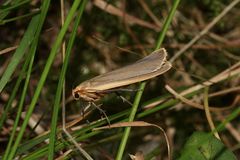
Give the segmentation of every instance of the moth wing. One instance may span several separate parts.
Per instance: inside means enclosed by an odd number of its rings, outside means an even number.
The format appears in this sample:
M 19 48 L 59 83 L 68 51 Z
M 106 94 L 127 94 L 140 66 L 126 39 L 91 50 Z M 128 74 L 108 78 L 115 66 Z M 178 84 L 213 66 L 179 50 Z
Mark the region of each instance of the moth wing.
M 92 90 L 93 92 L 97 91 L 101 91 L 105 90 L 119 87 L 131 84 L 149 79 L 150 79 L 159 75 L 165 72 L 171 68 L 171 63 L 167 61 L 166 60 L 167 53 L 165 49 L 162 48 L 153 52 L 149 55 L 141 59 L 130 65 L 106 73 L 93 78 L 82 83 L 81 86 L 90 91 Z
M 162 74 L 166 72 L 172 67 L 171 63 L 167 61 L 166 63 L 162 65 L 162 67 L 158 69 L 153 72 L 140 75 L 126 79 L 126 80 L 124 79 L 121 81 L 116 82 L 112 81 L 113 82 L 103 84 L 99 87 L 97 87 L 96 86 L 95 91 L 101 91 L 115 88 L 124 86 L 132 84 L 139 82 L 140 82 L 153 78 Z

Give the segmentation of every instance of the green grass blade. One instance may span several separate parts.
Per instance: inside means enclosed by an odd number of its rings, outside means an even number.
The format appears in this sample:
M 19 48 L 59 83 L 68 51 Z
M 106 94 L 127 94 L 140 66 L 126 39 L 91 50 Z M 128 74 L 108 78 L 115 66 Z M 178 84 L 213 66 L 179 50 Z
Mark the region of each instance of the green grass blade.
M 10 11 L 14 9 L 18 8 L 23 5 L 30 2 L 30 0 L 23 0 L 18 3 L 12 4 L 13 5 L 0 6 L 0 14 L 2 14 L 2 13 Z
M 27 17 L 31 17 L 39 13 L 39 11 L 35 11 L 31 12 L 27 14 L 19 16 L 13 18 L 5 19 L 1 21 L 0 20 L 0 25 L 1 25 L 14 21 L 26 18 Z
M 145 89 L 146 82 L 144 82 L 140 84 L 139 90 L 136 95 L 130 115 L 127 121 L 133 121 L 136 114 L 139 103 L 141 99 L 141 97 L 143 93 L 144 87 Z M 124 150 L 127 143 L 128 138 L 130 133 L 131 127 L 126 127 L 123 134 L 119 148 L 117 155 L 116 160 L 121 160 L 123 155 Z
M 167 18 L 164 23 L 161 33 L 160 33 L 156 47 L 156 49 L 159 49 L 162 43 L 168 28 L 171 22 L 176 10 L 178 5 L 180 1 L 181 0 L 175 0 L 173 4 L 173 6 Z M 140 100 L 146 84 L 146 82 L 142 82 L 139 88 L 140 88 L 134 100 L 133 106 L 128 120 L 129 122 L 134 120 L 135 114 L 136 116 L 137 109 L 139 105 Z M 131 127 L 126 127 L 124 131 L 124 133 L 120 144 L 116 158 L 116 160 L 121 160 L 124 152 L 124 150 L 126 146 L 128 138 L 130 133 Z
M 17 66 L 25 53 L 28 49 L 32 42 L 35 36 L 37 29 L 36 25 L 37 26 L 39 22 L 39 16 L 34 16 L 31 21 L 19 45 L 19 46 L 15 52 L 7 68 L 3 74 L 0 80 L 0 94 L 10 79 Z
M 216 131 L 221 131 L 227 128 L 224 126 L 228 125 L 226 124 L 232 121 L 234 119 L 238 117 L 239 117 L 240 111 L 240 106 L 237 106 L 234 111 L 232 111 L 230 115 L 226 118 L 225 118 L 223 122 L 217 126 L 215 131 L 211 132 L 214 133 Z
M 12 9 L 15 9 L 29 2 L 31 0 L 12 0 L 10 5 L 5 3 L 0 9 L 0 22 L 9 14 Z
M 73 30 L 70 36 L 69 42 L 67 46 L 66 54 L 62 68 L 60 75 L 56 93 L 53 111 L 51 126 L 50 139 L 49 146 L 48 151 L 49 149 L 48 159 L 50 160 L 54 159 L 55 141 L 56 134 L 57 132 L 57 128 L 58 112 L 59 112 L 62 89 L 68 64 L 70 57 L 71 52 L 77 32 L 78 26 L 80 22 L 87 0 L 84 0 L 81 4 L 79 12 L 76 18 Z
M 106 125 L 107 124 L 105 120 L 103 120 L 96 123 L 91 124 L 73 133 L 73 137 L 76 137 L 75 141 L 81 141 L 96 135 L 103 132 L 104 131 L 98 132 L 96 131 L 92 132 L 88 132 L 90 131 L 94 128 L 99 127 L 105 124 Z M 169 100 L 160 105 L 140 113 L 135 116 L 138 118 L 142 118 L 161 110 L 170 107 L 179 103 L 179 100 L 173 99 L 169 99 Z M 44 135 L 44 136 L 32 139 L 27 142 L 20 147 L 18 148 L 24 148 L 20 150 L 19 149 L 20 154 L 28 152 L 30 148 L 32 148 L 37 145 L 39 144 L 48 138 L 48 135 Z M 24 159 L 28 159 L 26 160 L 38 158 L 45 156 L 48 152 L 48 145 L 46 145 L 46 146 L 28 154 Z M 112 121 L 117 121 L 115 120 L 119 119 L 122 121 L 126 121 L 129 119 L 127 118 L 123 118 L 130 114 L 130 109 L 128 109 L 121 112 L 111 116 L 109 116 L 109 120 Z M 57 142 L 56 144 L 55 151 L 58 151 L 63 149 L 66 148 L 66 144 L 63 143 L 65 142 Z M 236 109 L 236 111 L 234 111 L 235 114 L 228 116 L 232 118 L 230 119 L 231 121 L 233 118 L 237 118 L 240 109 Z M 201 91 L 197 92 L 194 92 L 185 96 L 187 98 L 191 98 L 195 95 Z
M 27 113 L 26 111 L 26 116 L 21 127 L 18 135 L 16 138 L 15 144 L 13 145 L 12 150 L 9 156 L 9 159 L 13 159 L 15 155 L 17 148 L 22 138 L 27 125 L 33 111 L 37 102 L 39 96 L 44 84 L 48 74 L 51 66 L 56 55 L 60 45 L 61 45 L 62 41 L 70 23 L 74 16 L 74 14 L 76 11 L 80 3 L 80 0 L 75 0 L 71 8 L 64 24 L 62 28 L 59 33 L 55 42 L 53 45 L 52 49 L 48 58 L 45 66 L 41 76 L 37 87 L 35 91 L 34 95 L 30 104 Z M 47 11 L 49 6 L 50 1 L 45 0 L 44 2 L 43 0 L 43 5 Z
M 30 50 L 30 54 L 32 55 L 28 56 L 31 58 L 28 71 L 27 74 L 24 86 L 21 97 L 19 104 L 19 105 L 16 118 L 14 122 L 14 124 L 10 138 L 8 143 L 7 148 L 5 152 L 3 160 L 7 160 L 8 159 L 8 155 L 10 151 L 13 141 L 14 140 L 16 131 L 18 126 L 19 120 L 20 120 L 23 107 L 25 98 L 26 98 L 27 90 L 30 79 L 30 77 L 33 66 L 34 59 L 36 51 L 37 45 L 37 40 L 36 38 L 34 43 L 33 41 L 33 44 Z
M 33 17 L 33 19 L 37 18 L 37 22 L 39 22 L 34 26 L 31 27 L 35 29 L 36 29 L 36 33 L 37 34 L 33 35 L 34 41 L 33 45 L 30 47 L 34 48 L 38 46 L 37 45 L 38 40 L 41 30 L 42 27 L 48 10 L 49 3 L 50 1 L 45 0 L 42 5 L 42 11 L 40 15 L 37 15 Z M 13 159 L 13 158 L 15 154 L 17 149 L 17 146 L 16 141 L 11 149 L 9 154 L 8 159 Z M 32 52 L 33 56 L 35 54 L 35 50 L 31 50 L 34 52 Z M 19 133 L 17 137 L 21 136 L 19 135 Z M 25 118 L 24 122 L 26 120 Z M 20 142 L 21 141 L 17 142 L 20 143 Z
M 18 77 L 18 78 L 13 89 L 9 99 L 8 100 L 7 104 L 5 105 L 4 110 L 0 118 L 0 130 L 1 130 L 4 123 L 8 114 L 9 114 L 10 109 L 14 99 L 15 99 L 17 92 L 20 86 L 22 80 L 25 74 L 25 72 L 28 66 L 30 59 L 30 58 L 28 55 L 27 58 Z
M 171 9 L 165 21 L 164 21 L 162 29 L 158 39 L 157 44 L 155 50 L 160 49 L 162 43 L 165 37 L 167 30 L 169 27 L 172 20 L 174 16 L 178 6 L 180 2 L 180 0 L 175 0 Z

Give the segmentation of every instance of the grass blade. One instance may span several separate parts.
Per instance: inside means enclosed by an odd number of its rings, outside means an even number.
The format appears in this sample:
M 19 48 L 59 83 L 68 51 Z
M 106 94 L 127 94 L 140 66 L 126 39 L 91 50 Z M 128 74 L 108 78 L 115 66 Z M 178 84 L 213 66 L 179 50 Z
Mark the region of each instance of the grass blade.
M 36 25 L 37 27 L 38 25 L 40 16 L 34 16 L 31 21 L 19 45 L 19 46 L 16 50 L 7 68 L 3 74 L 0 80 L 0 94 L 10 79 L 17 66 L 24 55 L 26 51 L 27 51 L 33 40 L 35 36 L 37 29 Z
M 181 0 L 175 0 L 172 8 L 167 18 L 164 23 L 162 31 L 159 36 L 158 43 L 157 41 L 156 49 L 159 49 L 162 43 L 165 36 L 167 30 L 174 15 L 178 5 L 180 1 Z M 137 109 L 139 105 L 140 100 L 146 84 L 146 82 L 141 83 L 141 84 L 134 100 L 133 106 L 129 117 L 128 121 L 133 121 L 137 111 Z M 116 158 L 116 160 L 121 160 L 123 155 L 124 150 L 126 146 L 128 138 L 130 133 L 131 127 L 126 127 L 124 131 L 124 133 L 120 144 Z
M 54 158 L 55 144 L 55 140 L 56 136 L 57 128 L 58 112 L 60 107 L 60 103 L 62 90 L 63 85 L 66 72 L 68 64 L 70 57 L 71 51 L 74 43 L 75 37 L 76 39 L 77 29 L 79 24 L 87 1 L 85 0 L 81 3 L 81 6 L 78 14 L 76 18 L 73 30 L 71 34 L 69 42 L 67 47 L 66 54 L 62 68 L 60 75 L 57 89 L 55 99 L 54 105 L 52 118 L 51 125 L 50 139 L 49 146 L 48 150 L 49 150 L 48 158 L 49 160 Z

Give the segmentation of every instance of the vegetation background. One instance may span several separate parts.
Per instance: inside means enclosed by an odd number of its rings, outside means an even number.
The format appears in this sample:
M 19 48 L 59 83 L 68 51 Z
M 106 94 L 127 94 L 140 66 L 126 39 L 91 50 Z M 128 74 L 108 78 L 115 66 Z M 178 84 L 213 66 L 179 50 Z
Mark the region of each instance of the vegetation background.
M 165 1 L 149 0 L 127 1 L 85 0 L 65 1 L 14 0 L 10 1 L 0 1 L 0 103 L 0 159 L 80 159 L 84 157 L 88 159 L 145 159 L 200 159 L 240 159 L 239 147 L 240 137 L 239 131 L 240 93 L 240 10 L 239 0 L 209 0 L 197 1 L 185 0 Z M 82 82 L 95 76 L 132 63 L 145 56 L 160 47 L 164 47 L 168 52 L 168 59 L 172 62 L 173 68 L 163 75 L 142 83 L 129 86 L 131 92 L 119 92 L 134 105 L 130 105 L 115 94 L 106 95 L 97 105 L 105 112 L 110 122 L 110 127 L 117 127 L 111 129 L 94 131 L 94 128 L 109 125 L 103 112 L 93 107 L 86 108 L 87 103 L 80 101 L 75 101 L 72 96 L 72 89 Z M 66 108 L 67 129 L 74 139 L 88 155 L 84 155 L 72 142 L 62 130 L 62 105 Z M 120 125 L 118 122 L 129 122 Z M 130 123 L 136 120 L 140 123 Z M 121 125 L 128 126 L 127 130 Z

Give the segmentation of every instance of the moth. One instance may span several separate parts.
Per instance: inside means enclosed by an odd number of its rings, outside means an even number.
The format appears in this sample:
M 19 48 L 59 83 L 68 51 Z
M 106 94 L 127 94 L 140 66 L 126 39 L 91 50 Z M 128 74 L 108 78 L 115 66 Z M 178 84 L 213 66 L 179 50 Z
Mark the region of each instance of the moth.
M 153 52 L 149 55 L 139 60 L 134 63 L 118 69 L 102 74 L 91 79 L 83 82 L 73 89 L 72 92 L 73 97 L 77 100 L 81 98 L 86 101 L 89 102 L 94 102 L 99 100 L 106 94 L 111 92 L 115 89 L 121 87 L 122 87 L 139 82 L 145 81 L 160 75 L 166 72 L 172 67 L 171 63 L 167 60 L 167 51 L 163 48 L 161 48 Z

